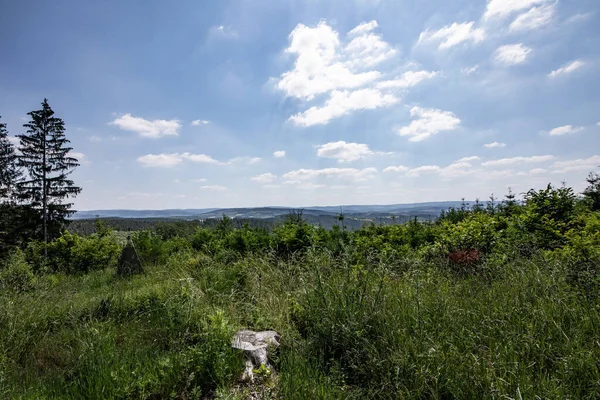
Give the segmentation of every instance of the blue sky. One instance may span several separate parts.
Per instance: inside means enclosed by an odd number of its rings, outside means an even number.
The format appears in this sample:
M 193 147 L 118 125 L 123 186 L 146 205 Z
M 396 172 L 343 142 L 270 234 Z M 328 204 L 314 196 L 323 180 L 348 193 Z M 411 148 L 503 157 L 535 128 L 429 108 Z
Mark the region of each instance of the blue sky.
M 82 163 L 72 176 L 84 189 L 74 204 L 81 210 L 116 208 L 147 209 L 287 205 L 381 204 L 482 198 L 505 195 L 509 186 L 516 192 L 563 181 L 578 190 L 584 189 L 586 174 L 600 166 L 600 5 L 597 0 L 351 0 L 111 1 L 4 1 L 0 10 L 0 114 L 13 135 L 21 133 L 26 112 L 38 108 L 44 96 L 66 124 L 67 135 Z

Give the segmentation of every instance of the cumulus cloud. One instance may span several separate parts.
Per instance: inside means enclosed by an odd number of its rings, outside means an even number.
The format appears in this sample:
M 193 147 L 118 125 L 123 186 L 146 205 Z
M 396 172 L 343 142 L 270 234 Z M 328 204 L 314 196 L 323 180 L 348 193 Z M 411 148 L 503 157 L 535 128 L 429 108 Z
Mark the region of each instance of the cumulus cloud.
M 428 29 L 421 33 L 417 44 L 426 43 L 439 43 L 439 49 L 446 49 L 468 41 L 475 43 L 480 43 L 485 39 L 486 35 L 484 29 L 480 28 L 474 28 L 475 21 L 460 23 L 454 23 L 435 31 L 431 31 Z
M 287 96 L 309 101 L 315 100 L 319 96 L 328 95 L 320 100 L 325 102 L 290 117 L 290 122 L 303 126 L 326 124 L 331 120 L 357 110 L 367 110 L 391 105 L 399 101 L 395 96 L 381 92 L 375 83 L 385 75 L 375 67 L 396 55 L 397 51 L 378 34 L 373 31 L 379 26 L 376 21 L 362 23 L 350 31 L 345 38 L 341 39 L 339 34 L 323 20 L 316 26 L 307 26 L 299 23 L 289 36 L 289 45 L 285 52 L 295 58 L 293 68 L 273 80 L 275 87 Z
M 277 151 L 276 150 L 273 154 L 273 156 L 277 158 L 281 158 L 285 157 L 286 153 L 285 151 L 281 150 Z
M 573 134 L 577 133 L 583 130 L 585 128 L 583 127 L 575 127 L 571 125 L 567 125 L 555 128 L 548 132 L 550 136 L 559 136 Z
M 262 159 L 259 157 L 237 157 L 232 159 L 231 160 L 230 158 L 229 163 L 240 163 L 255 164 L 261 161 Z
M 296 57 L 293 69 L 282 74 L 275 85 L 288 96 L 309 100 L 320 94 L 326 93 L 333 90 L 358 88 L 381 77 L 380 71 L 373 70 L 360 72 L 360 70 L 392 56 L 396 52 L 385 42 L 381 41 L 380 37 L 370 31 L 376 27 L 376 23 L 368 25 L 363 23 L 352 31 L 355 36 L 347 46 L 342 46 L 338 33 L 323 21 L 313 28 L 299 23 L 289 36 L 290 46 L 284 51 Z
M 206 125 L 210 123 L 211 122 L 207 120 L 203 120 L 197 119 L 199 120 L 193 120 L 191 123 L 192 126 L 195 126 Z
M 399 173 L 403 173 L 408 171 L 409 169 L 408 167 L 401 165 L 397 166 L 392 166 L 386 167 L 383 171 L 384 173 L 388 172 Z
M 126 114 L 117 118 L 109 124 L 117 126 L 123 130 L 135 132 L 143 137 L 154 138 L 158 138 L 166 136 L 177 136 L 182 124 L 177 120 L 148 120 L 138 117 L 134 117 L 130 114 Z
M 598 168 L 600 165 L 600 155 L 595 155 L 585 159 L 579 159 L 564 161 L 558 161 L 554 163 L 551 168 L 553 173 L 563 173 L 577 171 L 589 171 Z
M 423 70 L 419 71 L 409 71 L 404 73 L 403 75 L 396 79 L 379 82 L 376 86 L 378 89 L 393 88 L 397 88 L 404 89 L 412 87 L 416 85 L 425 80 L 434 78 L 438 73 L 433 71 L 428 71 Z
M 384 154 L 382 153 L 372 151 L 367 144 L 352 143 L 348 143 L 344 141 L 339 141 L 337 142 L 332 142 L 317 146 L 317 155 L 320 157 L 337 159 L 337 161 L 341 163 L 354 161 L 376 154 Z
M 521 43 L 515 44 L 501 46 L 497 49 L 495 55 L 495 59 L 498 63 L 506 65 L 514 65 L 524 63 L 532 50 Z
M 251 180 L 256 182 L 259 183 L 264 184 L 273 182 L 277 177 L 275 174 L 269 173 L 265 173 L 252 177 Z
M 182 163 L 183 159 L 181 157 L 177 152 L 172 154 L 150 154 L 138 157 L 137 160 L 142 166 L 147 167 L 171 167 Z
M 487 167 L 510 166 L 519 164 L 536 163 L 540 163 L 550 161 L 555 157 L 551 155 L 544 155 L 542 156 L 517 157 L 506 158 L 484 162 L 483 161 L 482 166 Z
M 435 173 L 440 171 L 442 169 L 438 166 L 434 165 L 424 165 L 426 166 L 422 166 L 414 168 L 409 170 L 406 175 L 410 177 L 418 177 L 423 173 Z
M 495 142 L 491 142 L 493 143 L 484 144 L 483 146 L 486 148 L 501 148 L 506 147 L 506 145 L 505 143 Z
M 172 167 L 180 164 L 185 160 L 197 163 L 204 163 L 221 165 L 225 164 L 205 154 L 193 154 L 186 152 L 185 153 L 155 154 L 149 154 L 137 158 L 137 160 L 143 167 Z
M 555 78 L 561 75 L 569 74 L 579 69 L 585 65 L 585 63 L 581 60 L 576 60 L 562 67 L 549 73 L 549 77 L 551 78 Z
M 333 91 L 323 107 L 314 106 L 303 112 L 297 114 L 290 117 L 289 120 L 297 125 L 308 126 L 323 124 L 327 124 L 330 120 L 349 113 L 356 110 L 366 110 L 389 106 L 396 103 L 400 100 L 391 94 L 385 94 L 378 90 L 369 88 L 352 91 Z
M 509 30 L 514 32 L 538 29 L 545 25 L 549 24 L 552 20 L 554 16 L 556 3 L 553 3 L 531 8 L 530 10 L 518 16 L 510 25 Z
M 489 0 L 487 6 L 484 16 L 484 19 L 495 18 L 503 18 L 520 11 L 525 10 L 538 5 L 548 3 L 548 0 Z
M 401 136 L 409 136 L 409 141 L 416 142 L 430 138 L 432 136 L 444 131 L 449 131 L 457 129 L 460 125 L 461 120 L 455 116 L 452 112 L 435 109 L 426 109 L 419 107 L 414 107 L 409 111 L 414 120 L 407 126 L 400 128 L 397 133 Z
M 377 168 L 367 168 L 363 169 L 349 168 L 326 168 L 324 169 L 301 169 L 288 172 L 283 175 L 283 178 L 288 182 L 304 182 L 314 180 L 319 178 L 332 179 L 340 179 L 361 182 L 372 178 L 377 171 Z

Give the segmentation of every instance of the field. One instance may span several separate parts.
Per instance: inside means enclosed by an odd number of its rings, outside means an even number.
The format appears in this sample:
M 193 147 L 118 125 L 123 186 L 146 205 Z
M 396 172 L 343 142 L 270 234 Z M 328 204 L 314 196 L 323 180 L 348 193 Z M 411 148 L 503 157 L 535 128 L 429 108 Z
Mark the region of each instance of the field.
M 12 399 L 193 399 L 197 398 L 364 399 L 434 399 L 527 398 L 594 399 L 600 397 L 600 214 L 565 188 L 530 192 L 522 205 L 512 201 L 452 210 L 433 222 L 411 222 L 387 226 L 370 225 L 354 232 L 345 228 L 343 216 L 331 231 L 307 223 L 300 213 L 290 213 L 286 221 L 271 229 L 236 227 L 227 216 L 210 229 L 186 224 L 164 224 L 131 234 L 146 273 L 129 277 L 116 277 L 115 268 L 126 234 L 106 229 L 99 220 L 95 234 L 86 237 L 67 233 L 47 245 L 48 257 L 43 256 L 44 243 L 34 242 L 22 251 L 12 252 L 0 274 L 0 397 Z M 259 371 L 260 379 L 251 385 L 239 383 L 242 356 L 231 347 L 231 337 L 238 329 L 275 330 L 282 335 L 282 346 L 272 354 L 273 371 Z

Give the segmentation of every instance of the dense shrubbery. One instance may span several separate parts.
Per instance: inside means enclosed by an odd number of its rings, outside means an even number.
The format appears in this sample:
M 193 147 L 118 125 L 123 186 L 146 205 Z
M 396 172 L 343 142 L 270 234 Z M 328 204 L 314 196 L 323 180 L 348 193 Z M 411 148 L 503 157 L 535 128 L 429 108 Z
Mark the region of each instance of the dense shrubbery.
M 115 278 L 114 267 L 127 234 L 107 230 L 99 223 L 94 234 L 84 237 L 66 232 L 50 243 L 30 242 L 24 252 L 13 251 L 0 270 L 0 398 L 95 398 L 111 392 L 115 398 L 189 398 L 242 396 L 252 388 L 234 388 L 241 356 L 229 347 L 235 329 L 275 329 L 283 335 L 284 344 L 272 360 L 280 376 L 269 397 L 294 399 L 443 398 L 597 398 L 600 391 L 600 246 L 600 213 L 594 207 L 593 186 L 581 200 L 568 188 L 548 188 L 528 192 L 521 202 L 511 195 L 503 202 L 451 209 L 434 222 L 411 222 L 389 226 L 369 225 L 352 232 L 341 225 L 329 231 L 307 223 L 298 212 L 272 230 L 241 225 L 226 217 L 210 228 L 184 223 L 165 224 L 130 234 L 147 274 L 126 279 Z

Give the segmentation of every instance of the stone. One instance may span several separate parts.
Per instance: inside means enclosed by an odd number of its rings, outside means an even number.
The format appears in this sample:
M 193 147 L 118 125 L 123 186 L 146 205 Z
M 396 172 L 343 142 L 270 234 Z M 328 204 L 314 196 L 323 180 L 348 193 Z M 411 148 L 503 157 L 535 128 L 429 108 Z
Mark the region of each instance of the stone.
M 277 332 L 273 331 L 264 331 L 258 332 L 247 330 L 243 330 L 236 333 L 232 342 L 232 347 L 244 351 L 246 359 L 244 369 L 241 380 L 254 382 L 254 369 L 260 369 L 262 365 L 273 372 L 273 368 L 268 361 L 268 352 L 269 348 L 275 348 L 279 346 L 281 338 Z
M 140 259 L 130 238 L 128 238 L 127 244 L 123 250 L 121 255 L 118 261 L 117 268 L 117 275 L 122 276 L 127 276 L 135 274 L 142 274 L 144 273 Z

